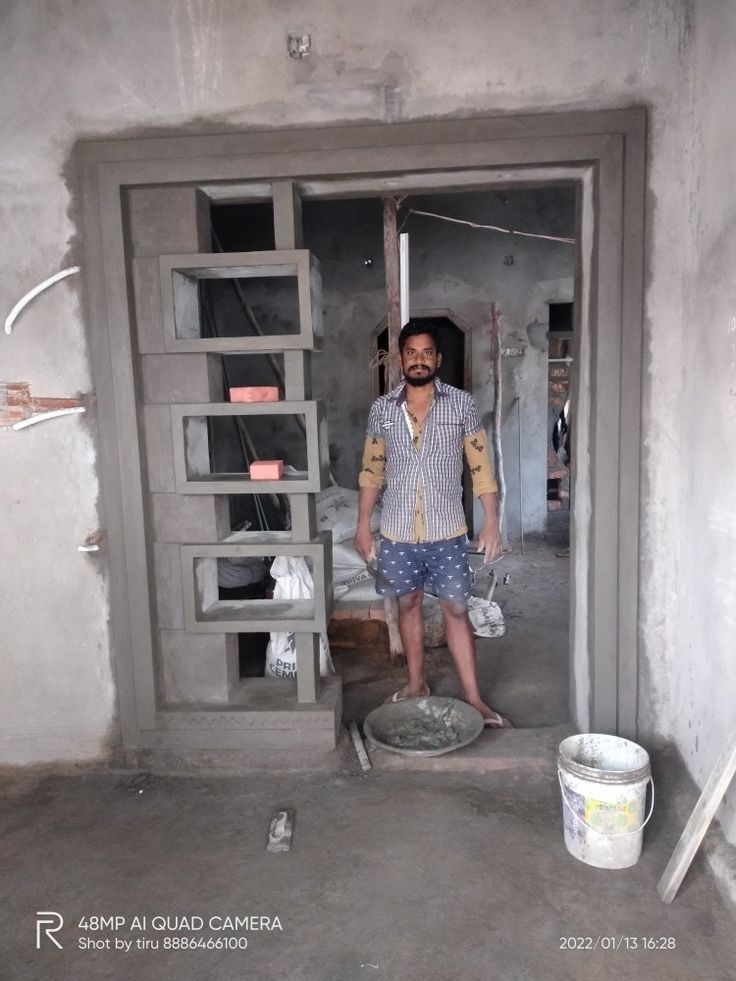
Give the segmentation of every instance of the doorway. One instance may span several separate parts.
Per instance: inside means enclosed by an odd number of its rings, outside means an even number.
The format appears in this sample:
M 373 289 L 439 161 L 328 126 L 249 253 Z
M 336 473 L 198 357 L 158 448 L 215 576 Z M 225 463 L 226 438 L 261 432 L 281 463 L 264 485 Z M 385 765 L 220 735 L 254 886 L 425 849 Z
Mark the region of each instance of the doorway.
M 252 724 L 254 706 L 241 705 L 207 718 L 161 706 L 157 700 L 151 595 L 140 472 L 143 458 L 137 419 L 135 368 L 130 354 L 136 321 L 130 300 L 130 262 L 123 233 L 125 197 L 130 187 L 190 186 L 209 202 L 240 199 L 239 185 L 261 181 L 262 199 L 269 197 L 271 181 L 292 182 L 303 200 L 322 195 L 360 194 L 366 188 L 391 193 L 572 181 L 579 199 L 576 258 L 582 284 L 576 315 L 580 324 L 575 457 L 587 465 L 577 467 L 573 492 L 571 710 L 578 727 L 636 736 L 637 684 L 639 441 L 640 428 L 645 111 L 623 110 L 296 131 L 201 137 L 192 136 L 79 144 L 78 152 L 86 261 L 86 307 L 104 453 L 101 459 L 102 485 L 108 524 L 112 618 L 123 743 L 127 747 L 202 747 L 203 724 L 207 726 L 209 745 L 258 745 L 264 726 Z M 303 729 L 303 713 L 285 711 L 273 731 L 285 746 Z

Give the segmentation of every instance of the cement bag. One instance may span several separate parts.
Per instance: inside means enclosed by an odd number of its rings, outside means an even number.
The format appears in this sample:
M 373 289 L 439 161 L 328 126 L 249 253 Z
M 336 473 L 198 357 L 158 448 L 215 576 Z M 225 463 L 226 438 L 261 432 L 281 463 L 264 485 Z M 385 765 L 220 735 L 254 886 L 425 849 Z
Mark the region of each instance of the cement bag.
M 348 541 L 341 543 L 333 543 L 332 550 L 333 568 L 332 577 L 334 586 L 351 585 L 356 581 L 369 576 L 363 559 Z
M 337 486 L 331 486 L 316 496 L 316 502 L 317 524 L 320 531 L 331 530 L 333 543 L 343 542 L 354 537 L 357 524 L 358 512 L 358 492 L 353 490 Z M 380 508 L 375 507 L 371 519 L 371 530 L 376 531 L 380 528 L 381 514 Z
M 314 590 L 312 576 L 304 559 L 300 557 L 278 556 L 271 565 L 271 575 L 276 581 L 273 596 L 274 600 L 312 599 Z M 272 633 L 267 647 L 265 677 L 295 678 L 297 673 L 295 637 L 293 633 Z M 320 673 L 323 678 L 334 671 L 326 635 L 320 635 Z
M 483 637 L 502 637 L 505 633 L 505 624 L 502 611 L 497 603 L 476 597 L 470 597 L 468 601 L 468 613 L 475 635 Z

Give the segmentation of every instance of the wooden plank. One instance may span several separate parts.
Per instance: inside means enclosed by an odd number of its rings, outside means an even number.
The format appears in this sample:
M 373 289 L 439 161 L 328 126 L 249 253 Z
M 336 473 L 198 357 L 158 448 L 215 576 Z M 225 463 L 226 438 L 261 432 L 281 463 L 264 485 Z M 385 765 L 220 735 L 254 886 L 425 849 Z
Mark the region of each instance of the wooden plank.
M 490 339 L 492 376 L 494 385 L 494 396 L 492 426 L 492 440 L 495 474 L 498 487 L 498 517 L 500 534 L 504 536 L 504 525 L 506 492 L 501 435 L 502 389 L 501 347 L 500 324 L 501 313 L 494 301 L 491 306 L 491 321 L 489 329 Z
M 351 721 L 349 729 L 357 756 L 363 771 L 369 771 L 371 768 L 371 764 L 362 740 L 356 723 Z
M 389 356 L 386 366 L 387 392 L 397 386 L 400 380 L 400 368 L 398 360 L 398 338 L 401 328 L 399 240 L 397 229 L 397 205 L 395 197 L 383 197 L 384 254 L 388 340 L 387 347 Z
M 681 884 L 719 806 L 736 772 L 736 729 L 724 747 L 714 767 L 658 884 L 658 892 L 664 903 L 671 904 Z

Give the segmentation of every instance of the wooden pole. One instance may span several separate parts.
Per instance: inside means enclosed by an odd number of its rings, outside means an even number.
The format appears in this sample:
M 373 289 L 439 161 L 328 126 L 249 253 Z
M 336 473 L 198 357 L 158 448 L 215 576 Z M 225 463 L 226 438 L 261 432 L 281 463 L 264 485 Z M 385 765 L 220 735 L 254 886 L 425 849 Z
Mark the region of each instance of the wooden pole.
M 503 538 L 506 496 L 506 490 L 501 439 L 502 383 L 500 323 L 501 313 L 494 301 L 491 306 L 491 322 L 489 331 L 491 340 L 491 362 L 494 387 L 493 421 L 492 426 L 492 442 L 494 454 L 494 464 L 496 480 L 498 485 L 498 510 L 499 528 Z
M 384 264 L 385 268 L 386 300 L 388 335 L 388 350 L 389 356 L 386 366 L 386 386 L 388 392 L 400 383 L 400 367 L 398 357 L 398 338 L 401 328 L 399 240 L 397 225 L 397 203 L 395 198 L 388 196 L 383 198 Z
M 736 772 L 736 731 L 734 731 L 721 752 L 665 870 L 658 884 L 658 892 L 664 904 L 671 904 L 685 875 Z

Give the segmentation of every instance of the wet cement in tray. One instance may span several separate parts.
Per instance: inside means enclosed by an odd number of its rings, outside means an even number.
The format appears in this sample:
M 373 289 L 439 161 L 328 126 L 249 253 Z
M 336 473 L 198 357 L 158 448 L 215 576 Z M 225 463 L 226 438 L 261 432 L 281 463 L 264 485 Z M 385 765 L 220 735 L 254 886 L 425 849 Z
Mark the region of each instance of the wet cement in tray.
M 444 750 L 465 744 L 480 732 L 482 721 L 470 707 L 453 699 L 429 697 L 387 705 L 376 712 L 371 724 L 374 734 L 383 744 L 394 747 L 399 750 L 427 752 Z
M 420 750 L 429 750 L 446 748 L 459 742 L 461 737 L 456 728 L 448 722 L 444 723 L 438 718 L 414 719 L 403 724 L 395 730 L 385 734 L 388 742 L 400 748 Z

